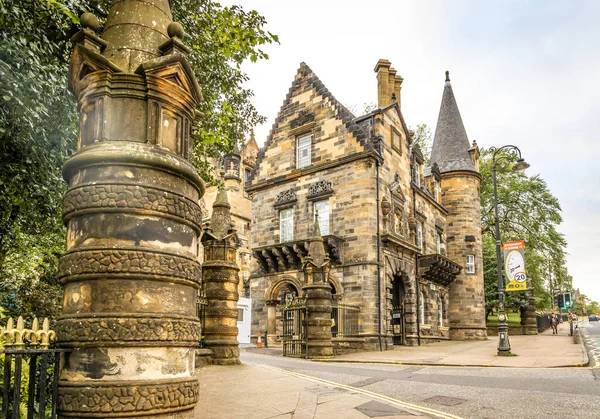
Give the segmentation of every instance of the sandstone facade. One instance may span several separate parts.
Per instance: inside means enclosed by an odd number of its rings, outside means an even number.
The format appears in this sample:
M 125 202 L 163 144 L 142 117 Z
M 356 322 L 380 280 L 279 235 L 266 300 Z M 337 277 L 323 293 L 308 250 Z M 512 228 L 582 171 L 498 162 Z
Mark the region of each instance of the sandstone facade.
M 479 327 L 484 327 L 483 298 L 483 278 L 481 270 L 481 233 L 478 202 L 480 177 L 476 169 L 462 170 L 462 176 L 441 170 L 443 158 L 427 167 L 419 149 L 414 145 L 400 108 L 401 79 L 387 60 L 380 60 L 376 66 L 379 108 L 357 118 L 337 101 L 308 66 L 302 63 L 264 146 L 259 152 L 251 183 L 246 189 L 252 197 L 251 247 L 255 264 L 250 279 L 250 294 L 253 300 L 252 337 L 268 332 L 270 344 L 276 344 L 281 336 L 281 310 L 286 301 L 300 295 L 306 285 L 302 268 L 317 211 L 325 248 L 331 260 L 329 281 L 334 299 L 360 307 L 358 334 L 350 339 L 354 349 L 389 348 L 394 344 L 410 345 L 446 339 L 480 337 Z M 476 149 L 457 138 L 465 157 L 475 165 L 478 157 Z M 476 274 L 466 274 L 467 256 L 470 272 L 474 266 Z

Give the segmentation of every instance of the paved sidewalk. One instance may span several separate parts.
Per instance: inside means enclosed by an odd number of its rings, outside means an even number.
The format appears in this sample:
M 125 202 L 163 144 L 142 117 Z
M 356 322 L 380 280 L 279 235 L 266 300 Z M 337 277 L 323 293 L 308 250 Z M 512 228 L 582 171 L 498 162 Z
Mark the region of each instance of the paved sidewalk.
M 569 324 L 565 322 L 558 326 L 558 335 L 553 335 L 551 329 L 539 335 L 529 336 L 510 336 L 511 351 L 518 356 L 504 357 L 497 356 L 497 336 L 490 336 L 486 341 L 446 341 L 419 346 L 407 347 L 396 347 L 392 350 L 372 352 L 363 352 L 338 356 L 328 362 L 346 362 L 385 363 L 450 366 L 480 366 L 534 368 L 539 367 L 577 367 L 587 365 L 587 355 L 580 344 L 573 344 L 573 338 L 569 336 Z
M 360 389 L 345 389 L 304 379 L 279 370 L 247 365 L 239 366 L 208 366 L 198 369 L 196 374 L 200 382 L 200 399 L 195 411 L 195 419 L 262 419 L 266 418 L 277 419 L 291 418 L 298 419 L 310 418 L 319 419 L 341 418 L 346 419 L 363 419 L 376 417 L 380 419 L 389 419 L 442 417 L 452 417 L 448 415 L 431 415 L 390 403 L 359 393 Z

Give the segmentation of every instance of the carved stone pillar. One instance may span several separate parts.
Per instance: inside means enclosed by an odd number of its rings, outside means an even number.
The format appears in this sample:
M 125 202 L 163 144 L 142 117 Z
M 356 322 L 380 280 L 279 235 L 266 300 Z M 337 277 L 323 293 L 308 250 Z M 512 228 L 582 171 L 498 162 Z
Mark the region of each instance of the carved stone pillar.
M 533 290 L 531 289 L 528 296 L 528 306 L 521 308 L 521 325 L 523 329 L 523 333 L 527 335 L 538 335 L 537 322 L 535 308 L 535 299 Z
M 214 352 L 213 363 L 220 365 L 226 365 L 239 364 L 239 344 L 237 340 L 238 331 L 237 324 L 237 304 L 239 297 L 238 289 L 239 279 L 239 268 L 236 262 L 239 243 L 239 238 L 232 224 L 230 209 L 230 205 L 227 199 L 227 192 L 221 188 L 213 205 L 213 210 L 209 226 L 205 229 L 202 239 L 205 257 L 202 274 L 207 301 L 206 320 L 204 333 L 206 346 Z
M 67 228 L 67 250 L 60 260 L 60 274 L 64 289 L 63 313 L 57 324 L 57 339 L 62 347 L 72 347 L 73 351 L 64 355 L 58 391 L 58 409 L 60 417 L 120 417 L 191 418 L 199 393 L 199 385 L 194 376 L 194 354 L 200 338 L 200 324 L 195 311 L 195 301 L 200 282 L 200 265 L 197 259 L 202 217 L 198 201 L 204 193 L 204 184 L 189 161 L 190 141 L 196 106 L 201 99 L 200 90 L 185 56 L 189 49 L 182 43 L 183 27 L 171 21 L 169 0 L 113 0 L 102 38 L 96 34 L 100 26 L 96 18 L 87 12 L 82 17 L 82 30 L 76 35 L 69 76 L 80 114 L 80 134 L 77 153 L 64 165 L 63 175 L 69 186 L 64 198 L 63 218 Z
M 303 265 L 306 285 L 302 287 L 303 294 L 307 302 L 307 358 L 324 358 L 333 356 L 333 349 L 331 328 L 332 296 L 331 287 L 328 281 L 330 268 L 330 261 L 324 249 L 323 240 L 320 233 L 318 222 L 318 217 L 315 217 L 313 236 L 309 240 L 309 249 Z

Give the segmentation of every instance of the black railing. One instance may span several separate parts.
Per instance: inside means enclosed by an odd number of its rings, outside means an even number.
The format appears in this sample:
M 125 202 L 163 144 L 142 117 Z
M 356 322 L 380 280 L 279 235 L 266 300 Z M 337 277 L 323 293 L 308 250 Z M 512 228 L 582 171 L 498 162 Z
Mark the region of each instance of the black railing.
M 536 320 L 538 333 L 541 333 L 551 327 L 551 324 L 552 316 L 548 314 L 537 314 L 536 316 Z
M 284 307 L 283 312 L 283 332 L 282 336 L 283 344 L 283 356 L 300 357 L 305 356 L 307 348 L 306 329 L 306 299 L 295 299 Z
M 0 351 L 0 357 L 4 358 L 2 365 L 3 382 L 1 395 L 2 401 L 2 418 L 13 419 L 19 419 L 25 414 L 27 419 L 40 418 L 56 418 L 57 392 L 61 353 L 71 351 L 66 349 L 5 349 Z
M 197 301 L 197 315 L 200 321 L 201 325 L 201 339 L 199 343 L 200 347 L 204 347 L 204 334 L 206 318 L 206 314 L 208 303 L 206 297 L 202 294 L 198 296 Z
M 0 347 L 0 375 L 2 379 L 2 386 L 0 390 L 2 419 L 39 418 L 56 418 L 58 381 L 60 372 L 60 359 L 61 353 L 70 352 L 70 349 L 49 348 L 56 335 L 50 328 L 49 319 L 44 319 L 41 329 L 37 319 L 33 320 L 31 328 L 25 328 L 23 317 L 19 317 L 15 325 L 12 319 L 8 319 L 6 327 L 0 329 L 0 336 L 5 338 L 5 348 Z
M 335 301 L 332 301 L 332 337 L 357 337 L 359 334 L 359 319 L 360 307 Z

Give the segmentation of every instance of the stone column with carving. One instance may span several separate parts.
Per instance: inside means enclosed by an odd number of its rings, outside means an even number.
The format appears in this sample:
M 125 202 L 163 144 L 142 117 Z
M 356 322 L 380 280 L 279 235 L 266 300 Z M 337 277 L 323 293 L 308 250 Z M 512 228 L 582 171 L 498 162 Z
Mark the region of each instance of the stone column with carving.
M 536 335 L 538 334 L 536 314 L 535 307 L 535 300 L 534 291 L 532 287 L 528 292 L 528 305 L 521 308 L 521 324 L 523 331 L 524 335 Z
M 233 227 L 226 190 L 221 188 L 214 203 L 210 224 L 205 230 L 201 240 L 204 247 L 204 259 L 202 275 L 207 303 L 206 317 L 204 334 L 206 346 L 214 352 L 213 363 L 220 365 L 226 365 L 239 364 L 239 344 L 237 340 L 238 331 L 237 324 L 237 304 L 239 297 L 238 289 L 239 279 L 239 268 L 236 262 L 237 258 L 237 249 L 240 243 L 238 235 Z
M 67 250 L 60 260 L 60 275 L 64 288 L 63 313 L 57 323 L 57 340 L 61 346 L 74 349 L 64 355 L 58 390 L 59 417 L 120 417 L 191 418 L 199 395 L 199 384 L 194 375 L 194 353 L 200 339 L 200 323 L 196 315 L 195 301 L 201 278 L 198 250 L 202 218 L 198 202 L 205 190 L 203 183 L 190 162 L 190 144 L 196 107 L 201 100 L 201 92 L 186 57 L 189 50 L 182 42 L 184 31 L 180 24 L 172 22 L 169 0 L 113 0 L 101 37 L 99 21 L 88 12 L 81 16 L 82 29 L 75 35 L 69 77 L 70 87 L 75 95 L 80 116 L 80 134 L 77 153 L 64 165 L 63 175 L 69 186 L 63 203 L 63 218 L 67 228 Z
M 332 297 L 331 286 L 328 281 L 330 266 L 330 260 L 324 249 L 323 240 L 320 232 L 317 215 L 314 222 L 313 234 L 309 241 L 308 253 L 304 260 L 303 267 L 305 278 L 305 284 L 302 288 L 303 296 L 306 300 L 307 310 L 306 316 L 307 330 L 307 352 L 306 357 L 310 359 L 332 357 L 333 353 L 332 335 L 331 331 L 332 323 L 331 315 L 332 309 Z

